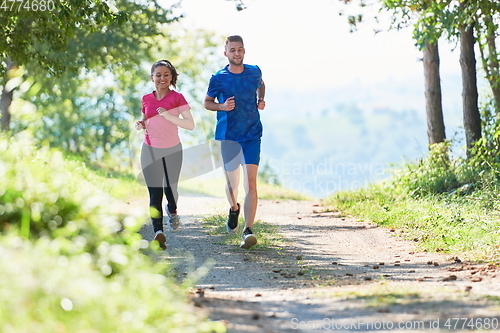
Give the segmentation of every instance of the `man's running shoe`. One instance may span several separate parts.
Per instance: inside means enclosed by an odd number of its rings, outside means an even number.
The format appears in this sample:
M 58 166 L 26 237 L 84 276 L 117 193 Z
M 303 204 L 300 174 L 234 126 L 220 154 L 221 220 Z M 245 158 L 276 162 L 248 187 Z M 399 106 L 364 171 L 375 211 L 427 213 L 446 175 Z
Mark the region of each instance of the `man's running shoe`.
M 239 248 L 248 249 L 257 244 L 257 239 L 249 227 L 247 227 L 243 232 L 242 237 L 242 241 Z
M 238 226 L 238 219 L 240 211 L 240 205 L 241 204 L 237 203 L 238 207 L 238 210 L 234 211 L 230 210 L 232 209 L 230 208 L 227 222 L 226 226 L 227 232 L 231 234 L 236 233 Z
M 159 231 L 156 232 L 154 239 L 154 241 L 156 241 L 158 242 L 160 247 L 162 250 L 166 250 L 166 238 L 163 232 L 159 230 Z
M 177 232 L 181 223 L 180 219 L 178 215 L 179 214 L 174 214 L 168 213 L 168 226 L 170 231 L 175 233 L 176 232 Z

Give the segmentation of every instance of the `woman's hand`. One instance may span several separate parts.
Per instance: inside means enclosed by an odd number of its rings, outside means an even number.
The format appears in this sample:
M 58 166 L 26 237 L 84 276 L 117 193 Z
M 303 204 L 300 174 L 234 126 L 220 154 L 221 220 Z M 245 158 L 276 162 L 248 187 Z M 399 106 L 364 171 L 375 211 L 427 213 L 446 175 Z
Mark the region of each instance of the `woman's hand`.
M 164 108 L 162 107 L 160 107 L 156 109 L 156 110 L 158 114 L 159 115 L 163 116 L 166 120 L 171 121 L 173 116 Z M 176 116 L 175 118 L 177 118 Z
M 168 118 L 170 115 L 170 114 L 166 109 L 162 107 L 158 107 L 156 110 L 158 114 L 158 115 L 162 116 L 166 119 L 168 120 Z
M 135 124 L 135 129 L 138 130 L 144 129 L 146 128 L 145 126 L 145 122 L 141 120 L 142 121 L 137 121 Z

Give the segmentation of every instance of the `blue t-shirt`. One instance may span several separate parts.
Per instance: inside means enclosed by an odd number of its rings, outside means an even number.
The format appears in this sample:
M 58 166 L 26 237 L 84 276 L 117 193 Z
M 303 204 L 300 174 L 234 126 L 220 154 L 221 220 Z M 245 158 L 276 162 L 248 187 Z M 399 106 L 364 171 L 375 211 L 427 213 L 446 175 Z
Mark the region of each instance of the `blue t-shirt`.
M 215 135 L 215 140 L 232 140 L 238 142 L 242 142 L 261 138 L 262 134 L 262 125 L 259 111 L 257 107 L 257 90 L 262 84 L 262 73 L 258 66 L 244 64 L 244 69 L 242 73 L 235 74 L 230 72 L 227 66 L 220 70 L 211 77 L 207 93 L 208 96 L 217 99 L 218 103 L 224 103 L 227 98 L 234 96 L 235 108 L 231 111 L 218 111 Z

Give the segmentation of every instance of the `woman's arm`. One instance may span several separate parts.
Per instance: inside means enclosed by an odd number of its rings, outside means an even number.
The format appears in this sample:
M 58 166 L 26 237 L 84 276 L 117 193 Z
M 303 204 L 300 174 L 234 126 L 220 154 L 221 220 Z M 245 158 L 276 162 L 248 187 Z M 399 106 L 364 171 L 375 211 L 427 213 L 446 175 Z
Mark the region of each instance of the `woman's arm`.
M 194 130 L 195 126 L 194 120 L 190 111 L 190 109 L 188 109 L 182 112 L 181 113 L 182 118 L 171 115 L 167 110 L 161 107 L 157 109 L 158 113 L 162 116 L 167 120 L 182 128 L 189 130 Z
M 135 124 L 135 129 L 138 130 L 144 129 L 146 128 L 145 123 L 146 117 L 144 113 L 143 116 L 142 120 L 137 121 Z

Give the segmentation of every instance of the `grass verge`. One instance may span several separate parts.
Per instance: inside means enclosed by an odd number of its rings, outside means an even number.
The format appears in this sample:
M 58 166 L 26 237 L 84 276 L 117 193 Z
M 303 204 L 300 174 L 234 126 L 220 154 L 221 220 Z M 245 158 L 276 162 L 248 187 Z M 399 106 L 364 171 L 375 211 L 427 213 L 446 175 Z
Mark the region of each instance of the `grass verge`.
M 373 184 L 367 188 L 346 192 L 339 192 L 325 200 L 325 204 L 335 207 L 359 218 L 369 220 L 381 226 L 399 229 L 399 233 L 406 238 L 418 242 L 421 248 L 427 251 L 443 252 L 460 256 L 469 260 L 488 261 L 498 260 L 500 253 L 500 213 L 496 206 L 497 199 L 492 197 L 493 193 L 479 191 L 466 197 L 455 195 L 430 195 L 420 198 L 414 198 L 397 191 L 388 184 Z
M 137 232 L 143 223 L 135 216 L 115 213 L 116 197 L 124 198 L 135 191 L 128 188 L 130 183 L 97 175 L 82 162 L 67 160 L 60 152 L 46 148 L 38 149 L 28 142 L 0 137 L 0 177 L 3 181 L 0 190 L 0 256 L 2 260 L 0 267 L 0 295 L 4 301 L 0 303 L 0 331 L 7 333 L 36 331 L 41 333 L 70 332 L 225 332 L 225 324 L 210 321 L 191 306 L 187 299 L 188 283 L 179 284 L 168 277 L 169 267 L 153 262 L 144 252 L 157 250 L 157 246 L 142 239 Z
M 429 316 L 440 312 L 444 309 L 449 309 L 469 307 L 474 303 L 473 307 L 477 307 L 495 309 L 500 305 L 500 300 L 498 297 L 484 296 L 475 296 L 472 300 L 467 292 L 457 293 L 456 289 L 451 287 L 437 286 L 428 286 L 424 289 L 417 286 L 410 286 L 406 283 L 390 282 L 375 284 L 367 284 L 360 286 L 350 286 L 335 290 L 321 291 L 317 292 L 319 296 L 327 297 L 338 300 L 340 302 L 343 300 L 354 301 L 361 306 L 368 309 L 374 309 L 379 312 L 404 312 L 409 313 L 416 312 Z
M 239 220 L 239 231 L 234 234 L 228 234 L 226 230 L 226 224 L 227 216 L 221 215 L 211 215 L 202 219 L 203 226 L 209 234 L 219 236 L 217 242 L 221 244 L 239 246 L 241 239 L 241 232 L 245 221 L 241 218 Z M 256 250 L 278 250 L 282 248 L 285 243 L 285 239 L 277 231 L 277 227 L 268 223 L 258 220 L 257 220 L 252 228 L 252 230 L 258 239 L 258 243 L 251 249 Z

